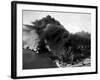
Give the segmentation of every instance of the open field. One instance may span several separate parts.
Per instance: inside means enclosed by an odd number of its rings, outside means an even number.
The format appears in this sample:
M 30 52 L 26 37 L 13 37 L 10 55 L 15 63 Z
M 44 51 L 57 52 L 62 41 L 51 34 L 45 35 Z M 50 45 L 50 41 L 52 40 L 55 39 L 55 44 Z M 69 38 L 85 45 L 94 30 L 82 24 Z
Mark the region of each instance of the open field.
M 38 55 L 38 53 L 35 53 L 35 52 L 28 49 L 23 49 L 23 69 L 33 69 L 46 68 L 57 68 L 57 66 L 54 61 L 50 60 L 47 56 L 46 54 L 42 54 Z M 82 61 L 84 62 L 80 62 L 72 65 L 70 64 L 63 63 L 61 64 L 63 68 L 64 67 L 78 67 L 91 66 L 91 59 L 89 58 L 87 58 Z

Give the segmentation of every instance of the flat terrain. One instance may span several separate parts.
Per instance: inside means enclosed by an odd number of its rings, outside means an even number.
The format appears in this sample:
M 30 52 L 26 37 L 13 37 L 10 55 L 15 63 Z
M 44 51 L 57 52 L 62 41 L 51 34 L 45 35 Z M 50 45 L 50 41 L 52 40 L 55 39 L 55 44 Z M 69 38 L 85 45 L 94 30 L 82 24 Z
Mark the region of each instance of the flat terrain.
M 45 54 L 35 55 L 37 54 L 33 51 L 27 49 L 23 49 L 23 69 L 34 69 L 47 68 L 56 68 L 57 67 L 55 63 L 48 58 Z
M 35 53 L 35 52 L 28 49 L 23 49 L 23 69 L 34 69 L 47 68 L 57 68 L 57 65 L 52 61 L 44 54 L 37 55 L 35 55 L 39 53 Z M 73 65 L 69 64 L 65 65 L 61 65 L 64 67 L 81 67 L 88 66 L 86 67 L 91 66 L 91 59 L 89 58 L 87 58 L 83 60 L 83 65 L 82 62 L 77 63 Z M 62 64 L 64 64 L 63 62 Z

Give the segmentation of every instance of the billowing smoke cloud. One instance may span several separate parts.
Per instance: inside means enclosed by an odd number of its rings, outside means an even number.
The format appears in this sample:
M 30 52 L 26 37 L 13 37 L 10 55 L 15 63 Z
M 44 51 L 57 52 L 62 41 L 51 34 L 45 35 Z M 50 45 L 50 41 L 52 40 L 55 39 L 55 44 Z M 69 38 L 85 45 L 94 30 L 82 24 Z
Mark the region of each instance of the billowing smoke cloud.
M 27 47 L 32 50 L 35 50 L 36 51 L 38 45 L 39 39 L 39 37 L 37 33 L 36 34 L 36 30 L 31 30 L 26 27 L 23 27 L 23 48 L 27 48 Z

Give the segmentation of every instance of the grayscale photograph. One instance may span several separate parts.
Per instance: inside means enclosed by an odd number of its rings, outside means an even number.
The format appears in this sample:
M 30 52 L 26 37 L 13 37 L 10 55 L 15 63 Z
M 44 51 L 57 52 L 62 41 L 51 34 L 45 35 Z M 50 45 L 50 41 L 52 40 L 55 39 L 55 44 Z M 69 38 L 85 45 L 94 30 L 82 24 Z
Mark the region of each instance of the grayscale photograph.
M 11 27 L 12 41 L 11 66 L 11 76 L 13 79 L 26 78 L 46 77 L 59 76 L 63 76 L 91 74 L 97 74 L 98 70 L 98 54 L 97 49 L 98 49 L 97 45 L 98 43 L 97 38 L 98 34 L 98 22 L 97 15 L 98 17 L 97 10 L 98 12 L 97 6 L 80 5 L 62 4 L 46 3 L 24 2 L 20 2 L 14 1 L 11 8 L 12 14 L 11 20 L 12 22 Z
M 22 65 L 24 70 L 29 69 L 42 69 L 47 68 L 45 69 L 52 68 L 59 68 L 78 67 L 90 67 L 91 65 L 91 15 L 90 13 L 66 12 L 57 12 L 51 11 L 27 10 L 23 10 L 22 13 L 22 49 L 22 60 L 23 64 Z

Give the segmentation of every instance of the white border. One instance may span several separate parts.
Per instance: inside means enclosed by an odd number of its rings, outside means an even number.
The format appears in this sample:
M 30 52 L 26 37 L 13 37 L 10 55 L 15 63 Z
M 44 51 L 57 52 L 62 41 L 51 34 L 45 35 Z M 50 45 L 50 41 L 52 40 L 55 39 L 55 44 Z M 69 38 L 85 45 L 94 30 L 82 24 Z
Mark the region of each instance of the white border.
M 95 17 L 96 10 L 95 9 L 87 8 L 82 8 L 66 7 L 53 6 L 37 5 L 29 5 L 21 4 L 17 4 L 17 75 L 18 77 L 23 76 L 32 76 L 43 75 L 62 74 L 75 73 L 90 72 L 95 72 L 96 70 L 96 53 L 95 46 L 96 48 L 95 43 L 96 42 L 95 35 L 96 35 L 95 33 L 96 29 L 95 31 L 96 24 L 95 20 L 96 18 L 95 19 L 96 15 Z M 39 69 L 23 70 L 22 67 L 22 12 L 23 8 L 25 10 L 40 10 L 51 11 L 55 11 L 70 12 L 78 12 L 87 13 L 91 13 L 91 67 L 83 67 L 79 68 L 81 67 L 66 68 L 46 69 Z

